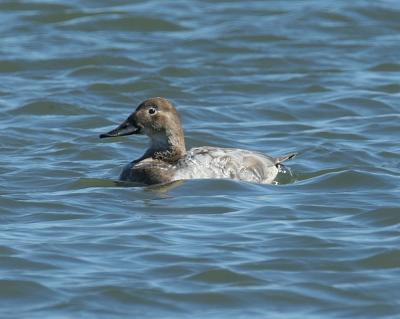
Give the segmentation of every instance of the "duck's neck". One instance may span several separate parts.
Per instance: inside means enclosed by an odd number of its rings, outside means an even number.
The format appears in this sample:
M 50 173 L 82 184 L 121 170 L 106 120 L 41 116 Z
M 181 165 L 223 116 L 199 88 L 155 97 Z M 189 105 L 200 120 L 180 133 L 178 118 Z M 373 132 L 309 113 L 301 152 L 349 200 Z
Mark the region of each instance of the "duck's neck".
M 150 136 L 151 142 L 150 148 L 146 152 L 144 156 L 146 158 L 150 157 L 154 159 L 160 160 L 171 163 L 175 162 L 181 158 L 186 154 L 186 150 L 185 145 L 183 134 L 178 134 L 166 133 L 162 133 Z

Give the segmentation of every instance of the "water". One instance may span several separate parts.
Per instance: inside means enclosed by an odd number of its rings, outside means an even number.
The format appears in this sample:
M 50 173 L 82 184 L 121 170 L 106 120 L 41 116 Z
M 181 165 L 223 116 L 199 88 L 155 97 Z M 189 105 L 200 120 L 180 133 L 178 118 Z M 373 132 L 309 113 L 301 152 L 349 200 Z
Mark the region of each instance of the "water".
M 398 1 L 104 1 L 26 1 L 6 0 L 0 2 L 0 146 L 0 315 L 5 318 L 399 318 L 400 309 L 400 192 L 399 102 L 400 92 L 400 5 Z M 280 185 L 259 185 L 233 181 L 193 180 L 160 187 L 127 187 L 114 182 L 124 164 L 142 154 L 148 142 L 143 136 L 101 141 L 97 137 L 123 120 L 143 99 L 162 95 L 172 100 L 182 114 L 188 147 L 208 145 L 252 149 L 275 155 L 296 151 L 301 154 L 289 164 L 294 176 L 281 180 Z

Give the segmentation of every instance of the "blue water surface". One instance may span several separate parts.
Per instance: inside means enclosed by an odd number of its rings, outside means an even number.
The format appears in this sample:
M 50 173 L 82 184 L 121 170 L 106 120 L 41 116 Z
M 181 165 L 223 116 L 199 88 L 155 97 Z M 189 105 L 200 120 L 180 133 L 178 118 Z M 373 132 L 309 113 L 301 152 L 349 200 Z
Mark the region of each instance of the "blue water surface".
M 91 1 L 1 0 L 0 4 L 0 318 L 399 318 L 400 309 L 400 148 L 399 144 L 400 50 L 400 3 L 396 1 L 233 1 Z M 97 136 L 123 121 L 143 99 L 161 95 L 171 100 L 181 113 L 188 147 L 207 145 L 251 149 L 277 156 L 295 151 L 300 155 L 287 164 L 292 174 L 280 174 L 277 185 L 262 185 L 226 180 L 194 180 L 150 187 L 120 184 L 117 180 L 123 165 L 142 155 L 149 142 L 141 135 L 100 141 Z

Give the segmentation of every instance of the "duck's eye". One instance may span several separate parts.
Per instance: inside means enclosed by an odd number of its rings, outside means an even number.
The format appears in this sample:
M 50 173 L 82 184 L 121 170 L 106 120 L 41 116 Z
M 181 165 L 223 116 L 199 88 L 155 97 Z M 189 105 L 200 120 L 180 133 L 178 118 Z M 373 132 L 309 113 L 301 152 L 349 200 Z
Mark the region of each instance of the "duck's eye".
M 156 113 L 156 109 L 154 108 L 149 108 L 148 112 L 150 112 L 148 113 L 152 115 Z

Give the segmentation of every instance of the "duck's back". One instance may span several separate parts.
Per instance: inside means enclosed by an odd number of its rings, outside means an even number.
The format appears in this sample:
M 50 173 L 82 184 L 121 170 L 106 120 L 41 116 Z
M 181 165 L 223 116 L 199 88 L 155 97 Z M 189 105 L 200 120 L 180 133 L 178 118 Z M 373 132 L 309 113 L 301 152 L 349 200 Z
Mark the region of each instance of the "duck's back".
M 241 180 L 259 183 L 271 183 L 278 173 L 278 164 L 277 159 L 260 153 L 239 149 L 208 147 L 201 147 L 191 149 L 184 158 L 179 161 L 175 166 L 175 173 L 173 177 L 174 180 L 185 179 L 220 178 Z

